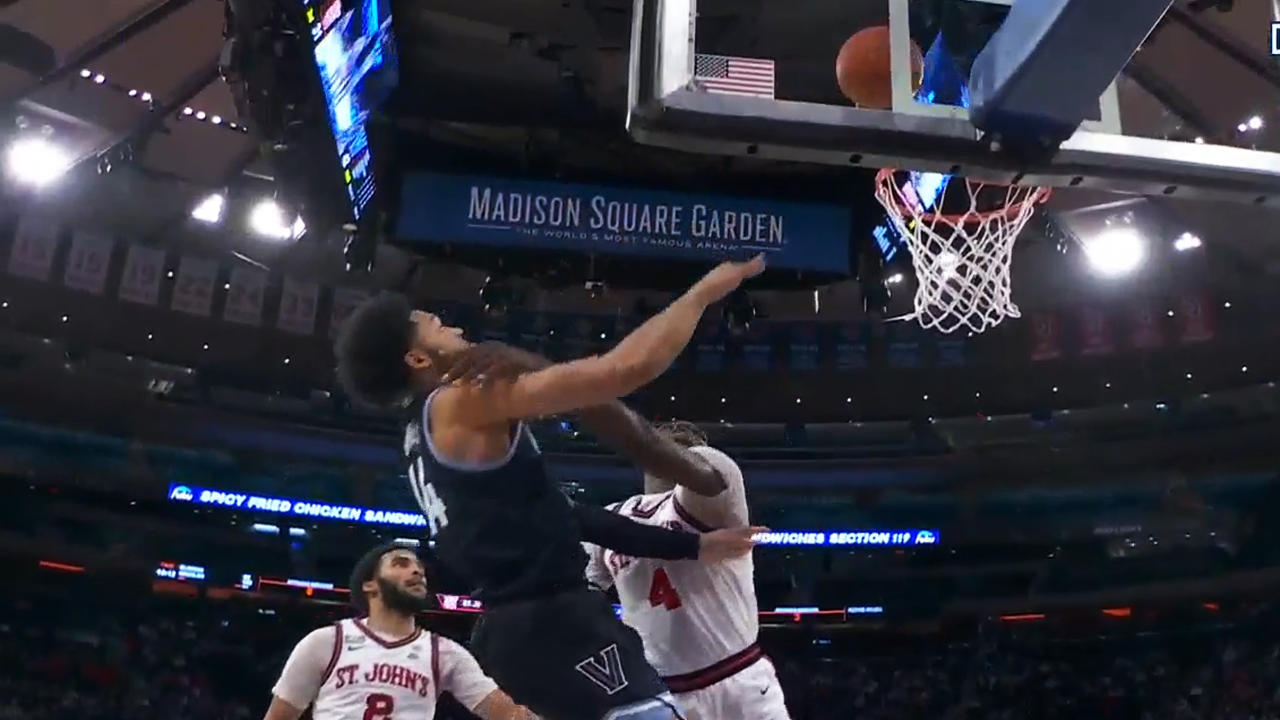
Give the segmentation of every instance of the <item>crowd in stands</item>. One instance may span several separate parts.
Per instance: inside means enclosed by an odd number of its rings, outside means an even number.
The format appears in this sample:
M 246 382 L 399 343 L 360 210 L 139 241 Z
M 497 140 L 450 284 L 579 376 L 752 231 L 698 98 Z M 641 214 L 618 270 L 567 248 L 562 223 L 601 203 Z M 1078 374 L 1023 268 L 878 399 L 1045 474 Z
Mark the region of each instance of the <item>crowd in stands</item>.
M 798 639 L 803 630 L 766 630 L 763 640 L 775 661 L 795 720 L 1218 720 L 1278 720 L 1280 711 L 1280 614 L 1256 608 L 1187 620 L 1115 622 L 1106 627 L 1071 631 L 1049 623 L 986 622 L 959 633 L 885 634 L 873 640 L 842 632 L 830 640 Z M 11 593 L 0 601 L 0 720 L 242 720 L 262 717 L 273 681 L 290 648 L 308 629 L 332 621 L 340 611 L 311 605 L 268 606 L 243 602 L 164 598 L 102 603 L 90 593 L 33 596 Z M 456 617 L 443 619 L 447 633 L 465 639 L 466 625 Z M 467 713 L 447 704 L 441 713 L 457 720 Z

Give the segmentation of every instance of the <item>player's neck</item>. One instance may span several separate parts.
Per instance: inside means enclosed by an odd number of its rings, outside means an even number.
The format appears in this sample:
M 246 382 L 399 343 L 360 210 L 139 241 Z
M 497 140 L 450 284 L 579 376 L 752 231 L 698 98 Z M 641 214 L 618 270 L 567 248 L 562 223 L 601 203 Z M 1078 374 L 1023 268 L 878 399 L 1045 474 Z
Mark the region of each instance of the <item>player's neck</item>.
M 416 628 L 416 622 L 413 616 L 395 612 L 382 608 L 371 608 L 365 624 L 373 631 L 389 639 L 396 640 L 402 639 L 412 634 Z

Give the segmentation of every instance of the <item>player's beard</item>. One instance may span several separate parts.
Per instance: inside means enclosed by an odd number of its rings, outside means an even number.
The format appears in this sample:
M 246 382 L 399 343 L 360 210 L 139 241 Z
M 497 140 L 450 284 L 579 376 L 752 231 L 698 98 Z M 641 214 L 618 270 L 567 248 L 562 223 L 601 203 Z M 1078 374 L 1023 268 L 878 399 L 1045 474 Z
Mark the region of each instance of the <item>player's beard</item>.
M 430 606 L 430 594 L 420 597 L 412 594 L 399 585 L 386 578 L 378 577 L 376 581 L 382 602 L 388 610 L 407 615 L 414 615 L 427 610 Z

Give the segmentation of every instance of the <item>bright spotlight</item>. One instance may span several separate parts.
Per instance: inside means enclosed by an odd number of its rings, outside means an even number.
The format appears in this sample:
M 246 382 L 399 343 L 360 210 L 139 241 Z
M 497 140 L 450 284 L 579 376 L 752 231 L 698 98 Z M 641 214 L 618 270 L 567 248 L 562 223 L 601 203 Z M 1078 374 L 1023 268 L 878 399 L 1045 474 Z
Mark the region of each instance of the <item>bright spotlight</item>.
M 1185 232 L 1175 239 L 1173 246 L 1175 250 L 1181 252 L 1195 249 L 1201 247 L 1202 243 L 1201 239 L 1197 236 L 1189 232 Z
M 1146 258 L 1146 242 L 1140 233 L 1131 227 L 1123 226 L 1106 229 L 1083 246 L 1090 265 L 1097 274 L 1108 277 L 1117 277 L 1129 274 L 1137 269 Z
M 204 198 L 191 212 L 191 217 L 201 222 L 209 224 L 216 224 L 221 221 L 225 205 L 225 197 L 219 193 L 215 193 Z
M 305 226 L 300 217 L 296 218 L 292 223 L 287 221 L 283 210 L 278 203 L 272 200 L 265 200 L 254 206 L 249 216 L 249 223 L 252 230 L 256 233 L 265 237 L 280 240 L 290 240 L 299 237 L 305 230 Z
M 69 154 L 46 139 L 33 137 L 16 140 L 9 148 L 7 158 L 7 170 L 10 176 L 24 184 L 39 187 L 47 186 L 63 175 L 72 166 L 72 159 Z

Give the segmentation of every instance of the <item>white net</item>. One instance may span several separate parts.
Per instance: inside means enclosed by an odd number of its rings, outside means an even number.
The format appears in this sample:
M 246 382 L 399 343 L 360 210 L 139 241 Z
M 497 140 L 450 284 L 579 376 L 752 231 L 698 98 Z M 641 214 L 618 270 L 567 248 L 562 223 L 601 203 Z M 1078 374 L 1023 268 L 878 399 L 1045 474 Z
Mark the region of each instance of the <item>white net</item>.
M 948 333 L 964 330 L 978 334 L 997 325 L 1008 317 L 1020 317 L 1019 309 L 1012 300 L 1010 271 L 1012 250 L 1018 235 L 1032 216 L 1036 205 L 1048 197 L 1050 189 L 1024 186 L 994 187 L 956 177 L 951 184 L 963 183 L 968 194 L 968 211 L 947 215 L 923 212 L 909 181 L 899 182 L 892 169 L 884 169 L 877 176 L 876 196 L 900 234 L 907 241 L 917 281 L 913 315 L 922 327 Z M 999 208 L 988 212 L 979 211 L 979 193 L 989 187 L 982 200 Z M 1001 191 L 1004 202 L 991 196 Z

